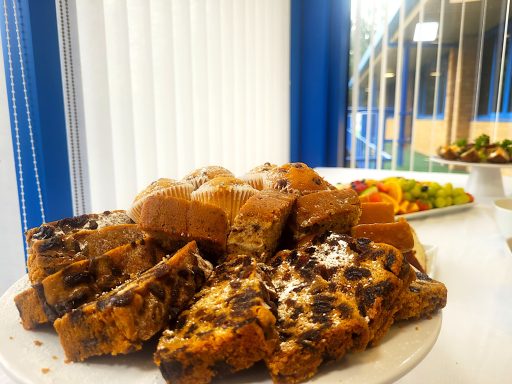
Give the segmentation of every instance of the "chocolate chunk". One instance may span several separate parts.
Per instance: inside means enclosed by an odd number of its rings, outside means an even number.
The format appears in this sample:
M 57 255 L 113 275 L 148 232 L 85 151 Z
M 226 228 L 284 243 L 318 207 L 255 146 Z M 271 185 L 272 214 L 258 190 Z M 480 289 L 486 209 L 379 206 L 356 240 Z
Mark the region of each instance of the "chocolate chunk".
M 69 287 L 73 287 L 79 284 L 84 284 L 88 283 L 92 281 L 92 277 L 88 271 L 83 271 L 77 273 L 66 275 L 63 277 L 63 281 L 65 285 Z
M 58 236 L 54 237 L 52 237 L 44 241 L 39 247 L 39 252 L 43 252 L 56 248 L 60 247 L 63 245 L 63 241 L 62 237 Z
M 348 267 L 344 272 L 344 276 L 347 280 L 354 281 L 369 277 L 371 276 L 371 271 L 365 268 L 359 267 Z
M 185 368 L 181 362 L 177 360 L 162 360 L 159 368 L 164 378 L 168 382 L 178 382 L 184 374 Z
M 42 225 L 41 227 L 40 225 L 38 232 L 34 233 L 32 237 L 32 238 L 38 240 L 45 240 L 50 238 L 54 235 L 55 231 L 53 227 L 46 225 Z

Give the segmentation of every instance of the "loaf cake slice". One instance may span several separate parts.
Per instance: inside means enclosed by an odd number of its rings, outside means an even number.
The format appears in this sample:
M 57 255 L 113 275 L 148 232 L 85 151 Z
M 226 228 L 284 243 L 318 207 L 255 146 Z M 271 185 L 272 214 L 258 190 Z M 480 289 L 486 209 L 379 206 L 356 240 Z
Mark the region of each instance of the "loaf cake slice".
M 173 319 L 188 305 L 190 300 L 208 278 L 212 270 L 211 264 L 202 258 L 195 242 L 190 242 L 171 257 L 162 261 L 136 278 L 128 281 L 111 291 L 102 295 L 98 299 L 73 310 L 55 321 L 54 325 L 67 358 L 73 361 L 82 361 L 92 356 L 106 354 L 117 355 L 139 350 L 143 342 L 151 338 L 168 324 L 169 319 Z
M 278 253 L 270 262 L 275 271 L 271 275 L 278 294 L 278 329 L 281 339 L 278 349 L 268 360 L 267 364 L 274 380 L 280 383 L 295 383 L 305 380 L 314 375 L 323 361 L 342 358 L 347 352 L 364 350 L 368 343 L 376 344 L 387 331 L 393 322 L 393 316 L 398 309 L 398 298 L 413 277 L 410 267 L 398 250 L 385 244 L 375 244 L 366 239 L 357 241 L 347 235 L 327 233 L 292 251 L 286 250 Z
M 227 249 L 228 255 L 232 254 L 237 255 L 242 254 L 251 255 L 257 258 L 261 258 L 263 254 L 267 255 L 273 255 L 281 236 L 284 227 L 296 199 L 296 195 L 283 193 L 275 190 L 264 190 L 249 198 L 243 206 L 235 219 L 228 237 L 227 244 Z
M 370 332 L 370 344 L 376 346 L 392 325 L 394 316 L 400 307 L 400 299 L 403 293 L 415 278 L 415 272 L 401 252 L 394 247 L 383 243 L 376 243 L 366 238 L 354 238 L 344 234 L 327 233 L 314 238 L 311 242 L 302 246 L 299 250 L 300 254 L 309 253 L 316 259 L 326 259 L 331 261 L 333 257 L 340 260 L 342 273 L 337 273 L 331 276 L 330 280 L 346 293 L 355 298 L 360 314 L 367 319 Z
M 30 248 L 34 240 L 44 240 L 50 243 L 54 242 L 56 238 L 61 238 L 71 233 L 86 229 L 93 230 L 113 225 L 128 224 L 133 224 L 133 221 L 129 218 L 124 210 L 116 210 L 114 211 L 106 211 L 96 214 L 87 214 L 42 224 L 41 226 L 30 229 L 25 233 L 27 243 Z
M 271 276 L 278 295 L 278 319 L 277 328 L 281 339 L 277 350 L 265 361 L 275 383 L 295 383 L 303 381 L 313 376 L 324 361 L 341 359 L 348 351 L 362 351 L 369 341 L 370 334 L 367 321 L 359 312 L 354 296 L 343 292 L 337 284 L 331 280 L 332 274 L 341 273 L 341 266 L 336 254 L 322 261 L 306 252 L 285 250 L 278 253 L 270 262 L 274 269 Z
M 169 383 L 178 384 L 196 384 L 209 383 L 215 376 L 238 371 L 249 367 L 258 361 L 269 356 L 278 341 L 275 325 L 275 293 L 268 277 L 256 260 L 248 256 L 239 256 L 217 267 L 206 287 L 196 296 L 194 304 L 180 315 L 175 327 L 165 331 L 159 342 L 154 361 L 159 367 L 165 380 Z
M 349 188 L 347 189 L 322 191 L 298 197 L 295 208 L 291 212 L 288 228 L 294 241 L 299 241 L 306 236 L 320 234 L 327 231 L 332 231 L 340 233 L 349 233 L 352 227 L 357 224 L 361 213 L 360 202 L 356 192 Z
M 444 284 L 431 278 L 427 275 L 420 272 L 416 272 L 416 280 L 412 282 L 400 297 L 399 310 L 394 317 L 395 321 L 417 319 L 427 317 L 432 315 L 445 306 L 447 301 L 447 289 Z
M 22 323 L 26 329 L 33 329 L 38 325 L 53 321 L 67 312 L 81 305 L 94 299 L 96 295 L 110 290 L 150 268 L 163 259 L 165 252 L 157 246 L 153 239 L 143 239 L 113 249 L 102 255 L 86 260 L 80 260 L 69 265 L 57 272 L 47 277 L 33 287 L 17 295 L 14 299 L 19 311 Z
M 139 240 L 143 239 L 144 234 L 136 224 L 121 224 L 109 226 L 94 230 L 86 229 L 78 231 L 62 237 L 58 236 L 48 240 L 33 240 L 31 250 L 28 259 L 28 271 L 30 281 L 34 284 L 41 282 L 44 278 L 60 270 L 66 266 L 76 261 L 88 259 L 102 254 L 116 247 Z
M 152 237 L 158 240 L 166 250 L 171 250 L 178 243 L 184 243 L 192 240 L 196 241 L 202 252 L 209 258 L 214 261 L 225 254 L 228 229 L 228 222 L 224 210 L 216 206 L 198 201 L 191 201 L 169 196 L 155 195 L 147 198 L 143 206 L 139 223 L 140 227 Z

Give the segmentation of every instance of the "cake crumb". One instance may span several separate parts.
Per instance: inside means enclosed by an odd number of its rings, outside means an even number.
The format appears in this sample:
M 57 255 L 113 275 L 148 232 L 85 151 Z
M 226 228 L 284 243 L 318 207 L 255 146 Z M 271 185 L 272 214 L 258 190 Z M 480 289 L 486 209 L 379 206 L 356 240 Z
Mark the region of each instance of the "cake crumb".
M 34 344 L 39 347 L 40 346 L 44 344 L 40 341 L 36 339 L 35 341 L 34 339 Z
M 415 330 L 417 330 L 418 332 L 419 329 L 418 325 L 417 327 L 416 325 Z
M 9 336 L 10 341 L 11 340 L 14 340 L 14 337 L 13 336 Z
M 50 370 L 49 368 L 42 368 L 41 371 L 43 374 L 47 374 Z
M 58 357 L 54 355 L 52 357 L 53 360 L 58 360 Z
M 68 359 L 65 359 L 64 362 L 66 364 L 70 364 L 72 361 Z

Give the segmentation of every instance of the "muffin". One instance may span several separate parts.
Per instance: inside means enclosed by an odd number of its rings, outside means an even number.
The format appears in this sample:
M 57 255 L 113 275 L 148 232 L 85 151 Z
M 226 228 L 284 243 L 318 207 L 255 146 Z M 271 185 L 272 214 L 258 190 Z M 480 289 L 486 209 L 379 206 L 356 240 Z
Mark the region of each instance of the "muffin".
M 191 200 L 191 194 L 194 189 L 194 185 L 188 182 L 180 181 L 165 178 L 161 178 L 153 182 L 136 196 L 131 206 L 127 211 L 127 215 L 136 222 L 138 222 L 141 214 L 142 206 L 148 197 L 154 195 L 163 195 L 181 198 L 187 200 Z
M 234 219 L 237 215 L 240 209 L 249 198 L 258 192 L 257 190 L 242 180 L 234 177 L 217 177 L 205 183 L 195 191 L 191 195 L 192 200 L 200 201 L 204 203 L 208 203 L 220 207 L 225 211 L 229 224 L 233 223 Z
M 326 190 L 335 190 L 336 188 L 326 181 L 315 171 L 303 163 L 298 162 L 294 163 L 288 163 L 273 169 L 267 172 L 264 178 L 264 189 L 275 189 L 283 192 L 304 195 L 315 192 Z
M 261 191 L 264 187 L 264 178 L 269 171 L 277 167 L 277 165 L 267 162 L 263 164 L 256 167 L 252 169 L 240 178 L 245 181 L 249 184 L 254 188 Z
M 188 182 L 194 185 L 194 190 L 198 189 L 201 185 L 217 177 L 234 177 L 234 174 L 226 168 L 219 166 L 207 166 L 195 170 L 190 173 L 183 178 L 182 181 Z

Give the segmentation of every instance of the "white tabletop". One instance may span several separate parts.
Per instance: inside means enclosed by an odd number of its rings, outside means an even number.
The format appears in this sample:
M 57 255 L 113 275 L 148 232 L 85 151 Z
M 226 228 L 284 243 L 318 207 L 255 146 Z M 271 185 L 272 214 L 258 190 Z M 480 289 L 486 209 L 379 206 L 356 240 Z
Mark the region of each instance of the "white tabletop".
M 445 383 L 450 384 L 465 383 L 502 383 L 511 382 L 512 372 L 512 254 L 499 232 L 494 220 L 492 207 L 489 199 L 478 202 L 478 197 L 474 208 L 448 215 L 430 217 L 411 221 L 423 243 L 439 246 L 436 264 L 436 278 L 445 283 L 448 289 L 448 303 L 443 312 L 442 329 L 437 342 L 427 357 L 414 369 L 399 381 L 400 384 Z M 336 169 L 318 169 L 331 182 L 349 182 L 353 179 L 386 177 L 387 173 L 383 171 Z M 464 186 L 467 176 L 450 174 L 402 173 L 407 177 L 444 182 L 450 181 L 456 186 Z M 11 380 L 0 370 L 0 384 L 14 384 Z M 512 179 L 506 179 L 505 186 L 507 193 L 512 192 Z

